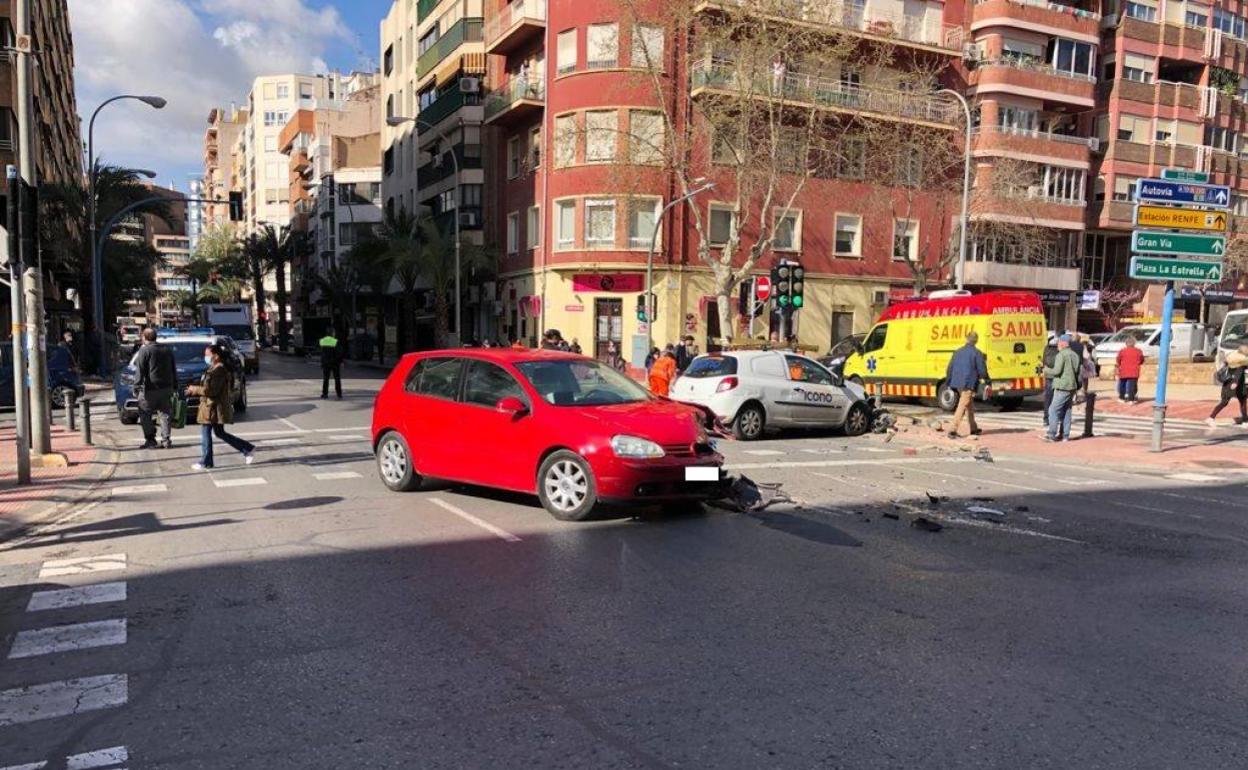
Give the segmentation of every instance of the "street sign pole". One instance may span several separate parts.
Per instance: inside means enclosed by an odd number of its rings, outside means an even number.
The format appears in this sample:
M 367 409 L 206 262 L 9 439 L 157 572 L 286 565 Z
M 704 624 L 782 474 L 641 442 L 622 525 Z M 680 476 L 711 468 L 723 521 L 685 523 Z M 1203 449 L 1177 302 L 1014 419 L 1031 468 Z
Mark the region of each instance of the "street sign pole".
M 1153 417 L 1151 452 L 1161 452 L 1163 439 L 1166 408 L 1168 372 L 1169 367 L 1175 290 L 1174 281 L 1167 281 L 1165 290 L 1160 341 L 1160 353 Z

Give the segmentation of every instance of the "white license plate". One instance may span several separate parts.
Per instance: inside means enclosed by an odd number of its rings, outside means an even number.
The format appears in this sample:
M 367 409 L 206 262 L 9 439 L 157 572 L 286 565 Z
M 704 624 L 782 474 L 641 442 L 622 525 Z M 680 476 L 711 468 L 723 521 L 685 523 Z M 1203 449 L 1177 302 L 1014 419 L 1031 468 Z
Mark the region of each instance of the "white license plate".
M 685 467 L 685 481 L 708 481 L 713 482 L 719 480 L 719 468 L 714 466 L 708 467 Z

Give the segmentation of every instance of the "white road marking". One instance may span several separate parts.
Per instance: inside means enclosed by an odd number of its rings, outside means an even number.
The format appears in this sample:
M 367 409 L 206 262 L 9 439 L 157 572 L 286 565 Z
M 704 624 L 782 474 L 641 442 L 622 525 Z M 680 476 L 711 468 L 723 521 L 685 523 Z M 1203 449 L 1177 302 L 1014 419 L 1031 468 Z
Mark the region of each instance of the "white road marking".
M 212 483 L 219 488 L 263 485 L 267 484 L 267 480 L 261 477 L 243 477 L 245 478 L 221 479 L 214 478 Z
M 270 430 L 248 431 L 235 432 L 231 435 L 247 438 L 256 438 L 268 436 L 289 436 L 293 433 L 298 433 L 301 431 L 294 431 L 287 429 L 281 430 Z M 197 438 L 191 443 L 199 443 Z
M 331 480 L 340 480 L 347 479 L 362 478 L 361 474 L 356 472 L 347 471 L 345 472 L 335 472 L 317 473 L 313 474 L 315 479 L 324 481 Z
M 273 439 L 265 439 L 256 443 L 267 446 L 292 445 L 301 443 L 301 439 L 295 438 L 275 438 Z
M 0 692 L 0 728 L 42 720 L 63 717 L 85 712 L 121 706 L 127 702 L 128 692 L 127 674 L 110 674 L 32 685 Z
M 311 429 L 315 432 L 321 432 L 326 433 L 333 432 L 356 431 L 369 431 L 372 429 L 368 426 L 363 426 L 361 427 L 344 427 Z
M 121 570 L 126 568 L 126 555 L 122 553 L 104 555 L 51 560 L 43 562 L 39 575 L 39 580 L 45 580 L 49 578 Z
M 1221 477 L 1191 472 L 1184 472 L 1182 473 L 1170 474 L 1165 477 L 1174 480 L 1200 482 L 1215 482 L 1224 481 Z
M 301 433 L 308 432 L 298 426 L 288 419 L 283 417 L 276 417 L 277 421 L 283 423 L 296 432 Z
M 725 465 L 725 469 L 730 471 L 741 470 L 779 469 L 794 468 L 821 468 L 851 466 L 861 466 L 928 463 L 960 463 L 977 462 L 971 457 L 903 457 L 899 458 L 884 458 L 873 460 L 865 460 L 843 459 L 823 461 L 789 461 L 765 463 L 733 463 Z
M 786 454 L 786 452 L 779 450 L 744 450 L 743 454 L 759 456 L 778 456 Z
M 57 653 L 124 644 L 126 640 L 127 621 L 123 618 L 110 619 L 21 631 L 16 634 L 8 659 L 25 658 Z
M 122 766 L 130 760 L 126 746 L 120 746 L 74 755 L 66 758 L 66 770 L 94 770 L 98 768 L 117 768 L 117 770 L 123 770 Z
M 367 440 L 365 436 L 357 434 L 329 434 L 328 439 L 335 441 L 362 441 Z
M 520 542 L 521 538 L 473 515 L 468 513 L 449 503 L 439 498 L 433 497 L 430 501 L 447 511 L 491 533 L 508 542 Z
M 166 484 L 150 484 L 148 485 L 137 485 L 113 487 L 110 491 L 112 496 L 138 494 L 157 493 L 169 491 Z
M 122 601 L 127 598 L 127 583 L 115 582 L 94 584 L 73 588 L 39 591 L 33 593 L 26 608 L 26 612 L 32 612 Z

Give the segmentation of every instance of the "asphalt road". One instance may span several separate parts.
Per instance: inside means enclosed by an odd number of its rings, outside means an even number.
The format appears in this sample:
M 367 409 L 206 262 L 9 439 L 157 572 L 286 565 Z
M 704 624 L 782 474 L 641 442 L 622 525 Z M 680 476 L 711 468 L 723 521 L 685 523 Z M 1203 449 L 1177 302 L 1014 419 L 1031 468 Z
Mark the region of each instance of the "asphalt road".
M 1142 473 L 928 450 L 913 455 L 879 438 L 795 435 L 724 449 L 737 473 L 781 487 L 794 500 L 751 515 L 709 509 L 671 517 L 625 510 L 586 524 L 557 523 L 531 499 L 457 487 L 394 495 L 379 484 L 368 449 L 367 428 L 377 375 L 351 372 L 344 401 L 320 401 L 315 367 L 270 356 L 251 388 L 252 408 L 234 429 L 262 447 L 252 467 L 220 444 L 214 473 L 195 473 L 196 437 L 188 429 L 169 452 L 126 450 L 108 495 L 70 517 L 0 545 L 0 767 L 183 768 L 770 768 L 958 767 L 1203 768 L 1248 766 L 1248 687 L 1243 640 L 1248 631 L 1248 502 L 1243 475 Z

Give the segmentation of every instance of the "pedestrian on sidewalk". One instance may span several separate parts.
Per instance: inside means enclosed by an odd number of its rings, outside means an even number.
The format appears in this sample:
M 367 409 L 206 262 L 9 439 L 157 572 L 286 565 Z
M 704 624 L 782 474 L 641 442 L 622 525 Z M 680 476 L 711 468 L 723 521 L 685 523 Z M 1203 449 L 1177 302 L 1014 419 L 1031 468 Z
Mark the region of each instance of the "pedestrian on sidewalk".
M 326 335 L 319 340 L 320 360 L 323 375 L 321 399 L 327 399 L 330 377 L 333 377 L 337 399 L 342 399 L 341 372 L 341 352 L 339 342 L 331 328 Z
M 1118 351 L 1116 358 L 1116 372 L 1118 380 L 1118 401 L 1123 402 L 1136 403 L 1138 399 L 1138 383 L 1145 354 L 1137 347 L 1137 342 L 1134 337 L 1128 336 L 1125 342 L 1125 347 Z
M 579 343 L 578 339 L 574 337 L 569 348 L 569 352 L 577 355 L 581 355 L 583 351 Z
M 1240 414 L 1233 422 L 1241 427 L 1248 427 L 1248 354 L 1248 344 L 1243 344 L 1237 349 L 1227 353 L 1224 366 L 1219 368 L 1216 374 L 1221 383 L 1221 398 L 1206 421 L 1210 428 L 1216 427 L 1216 417 L 1233 399 L 1238 402 Z
M 673 346 L 669 344 L 661 355 L 651 368 L 648 378 L 651 392 L 659 396 L 665 397 L 669 395 L 671 383 L 677 377 L 676 355 Z
M 171 448 L 172 397 L 177 384 L 176 364 L 172 350 L 168 347 L 157 344 L 157 334 L 154 328 L 146 328 L 141 334 L 141 347 L 134 361 L 136 376 L 133 390 L 138 403 L 139 419 L 145 439 L 140 449 L 161 448 Z M 156 427 L 152 422 L 155 415 L 160 431 L 160 443 L 157 442 Z
M 1042 362 L 1038 372 L 1044 376 L 1044 385 L 1042 419 L 1042 424 L 1046 430 L 1049 426 L 1049 414 L 1053 398 L 1053 392 L 1052 377 L 1043 373 L 1055 365 L 1058 350 L 1055 337 L 1053 341 L 1047 344 L 1042 354 Z
M 678 372 L 683 373 L 691 363 L 699 354 L 695 339 L 692 335 L 685 335 L 676 349 L 676 362 Z
M 1057 343 L 1058 350 L 1053 367 L 1044 368 L 1043 375 L 1052 379 L 1053 397 L 1049 413 L 1048 426 L 1044 439 L 1048 441 L 1069 441 L 1072 417 L 1072 409 L 1076 393 L 1080 386 L 1080 374 L 1081 362 L 1079 356 L 1071 349 L 1071 335 L 1065 334 L 1058 338 Z
M 958 400 L 949 434 L 953 438 L 958 438 L 958 430 L 964 416 L 968 420 L 969 435 L 978 435 L 982 432 L 976 422 L 973 403 L 980 383 L 990 382 L 984 354 L 977 348 L 978 334 L 973 331 L 966 335 L 964 346 L 955 351 L 948 365 L 946 373 L 946 386 L 958 393 Z
M 197 420 L 201 427 L 201 461 L 192 465 L 192 470 L 204 470 L 214 468 L 213 441 L 214 435 L 242 454 L 246 464 L 251 464 L 254 459 L 255 446 L 246 440 L 228 433 L 223 426 L 233 423 L 233 404 L 234 396 L 231 390 L 231 376 L 223 362 L 229 353 L 219 344 L 214 344 L 205 349 L 204 358 L 209 367 L 204 375 L 200 385 L 189 385 L 186 390 L 187 396 L 198 396 L 200 400 L 197 413 Z

